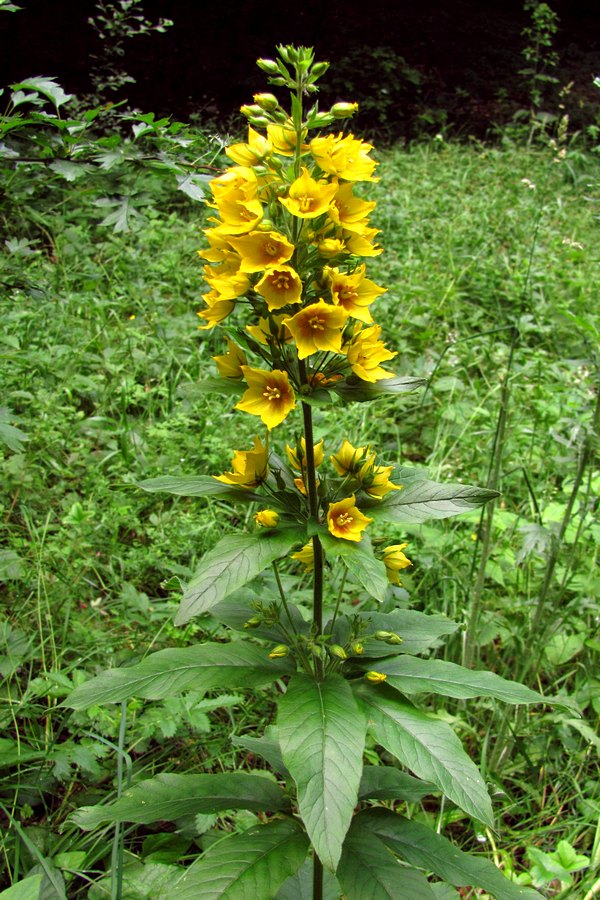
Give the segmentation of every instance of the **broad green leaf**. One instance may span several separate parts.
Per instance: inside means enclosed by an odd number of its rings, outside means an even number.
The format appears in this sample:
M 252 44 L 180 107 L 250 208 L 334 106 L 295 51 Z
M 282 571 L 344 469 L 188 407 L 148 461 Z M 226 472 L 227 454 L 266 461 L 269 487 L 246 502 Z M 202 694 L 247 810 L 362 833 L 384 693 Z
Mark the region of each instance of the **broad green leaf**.
M 0 892 L 0 900 L 39 900 L 43 878 L 43 874 L 37 874 L 29 877 Z
M 251 534 L 233 535 L 224 538 L 204 556 L 196 573 L 185 589 L 181 605 L 175 620 L 176 624 L 184 624 L 196 615 L 209 611 L 217 603 L 239 588 L 248 583 L 275 560 L 287 554 L 291 547 L 305 541 L 305 532 L 299 528 L 282 528 Z
M 251 618 L 256 616 L 256 611 L 252 605 L 252 599 L 258 599 L 277 598 L 277 588 L 275 582 L 271 585 L 266 578 L 262 578 L 252 583 L 252 590 L 249 585 L 244 589 L 229 596 L 224 600 L 213 606 L 209 615 L 229 628 L 248 635 L 248 629 L 244 628 L 244 624 Z M 250 629 L 251 636 L 277 643 L 286 642 L 286 634 L 278 624 L 267 624 L 263 622 L 258 627 Z M 287 606 L 296 631 L 307 634 L 310 629 L 310 623 L 306 622 L 297 606 L 289 602 Z M 286 612 L 281 608 L 280 620 L 289 631 L 289 622 Z
M 246 383 L 241 379 L 229 378 L 217 376 L 212 376 L 190 385 L 189 390 L 195 394 L 206 394 L 219 393 L 231 396 L 235 396 L 243 394 L 247 387 Z
M 356 819 L 356 827 L 373 832 L 392 850 L 411 864 L 432 872 L 445 881 L 457 887 L 477 887 L 489 892 L 498 900 L 533 900 L 540 895 L 531 889 L 520 886 L 506 878 L 492 862 L 480 856 L 465 853 L 448 840 L 421 823 L 382 809 L 363 811 Z
M 282 884 L 299 869 L 307 855 L 309 845 L 306 836 L 299 823 L 293 820 L 283 820 L 252 828 L 242 834 L 234 834 L 215 844 L 193 864 L 187 870 L 164 895 L 165 900 L 258 900 L 274 897 Z
M 161 476 L 146 480 L 137 483 L 137 487 L 149 492 L 163 492 L 187 497 L 206 496 L 219 496 L 223 498 L 247 502 L 257 501 L 264 502 L 264 498 L 252 492 L 241 489 L 237 489 L 233 486 L 218 481 L 210 476 Z
M 320 533 L 320 539 L 326 554 L 331 560 L 341 559 L 348 569 L 371 596 L 378 600 L 383 601 L 389 585 L 384 563 L 375 557 L 370 539 L 365 534 L 360 542 L 354 542 L 336 538 L 328 533 Z
M 356 804 L 361 774 L 365 735 L 364 717 L 353 696 L 348 682 L 338 675 L 332 675 L 321 683 L 306 675 L 296 675 L 290 681 L 286 694 L 280 699 L 277 726 L 283 759 L 297 786 L 299 810 L 312 843 L 324 866 L 334 873 L 340 856 L 343 842 Z
M 163 900 L 174 881 L 184 871 L 183 867 L 155 862 L 142 862 L 134 858 L 128 858 L 126 854 L 123 867 L 122 900 Z M 92 884 L 87 895 L 87 900 L 109 900 L 113 897 L 114 881 L 112 873 Z
M 508 703 L 523 704 L 544 702 L 543 696 L 519 683 L 509 681 L 489 671 L 474 671 L 455 664 L 436 659 L 424 659 L 412 656 L 399 656 L 394 658 L 382 660 L 377 663 L 377 670 L 388 675 L 387 683 L 403 693 L 408 694 L 423 692 L 430 692 L 461 699 L 483 696 L 493 697 Z M 370 664 L 360 662 L 368 668 L 373 668 Z
M 29 441 L 29 436 L 20 429 L 12 425 L 0 418 L 0 441 L 10 448 L 13 452 L 20 452 L 23 448 L 23 442 Z
M 277 893 L 275 900 L 313 900 L 313 862 L 312 858 L 307 858 L 295 875 L 288 879 Z M 323 869 L 323 900 L 339 900 L 341 893 L 340 887 L 334 875 L 326 869 Z
M 340 382 L 333 388 L 338 395 L 348 402 L 355 401 L 368 401 L 381 396 L 410 392 L 426 384 L 426 380 L 420 377 L 402 376 L 396 376 L 392 378 L 385 379 L 372 383 L 363 381 L 359 379 Z
M 474 510 L 490 500 L 498 496 L 497 492 L 484 488 L 459 484 L 442 484 L 429 480 L 421 471 L 411 468 L 397 468 L 394 473 L 394 482 L 404 485 L 402 490 L 393 492 L 378 502 L 362 503 L 364 513 L 378 521 L 401 523 L 419 524 L 431 519 L 442 519 Z
M 396 648 L 402 654 L 417 654 L 437 645 L 441 636 L 454 633 L 458 628 L 458 624 L 441 615 L 429 615 L 413 610 L 396 610 L 389 613 L 359 613 L 362 620 L 368 622 L 367 633 L 381 630 L 395 632 L 402 637 L 404 643 L 396 647 L 372 639 L 364 641 L 365 651 L 365 656 L 390 656 Z
M 145 781 L 139 782 L 124 792 L 121 797 L 110 805 L 89 807 L 82 807 L 73 814 L 72 820 L 83 829 L 90 830 L 101 824 L 123 821 L 146 824 L 160 820 L 172 821 L 185 816 L 231 809 L 247 809 L 256 811 L 277 810 L 289 807 L 289 802 L 279 785 L 265 777 L 241 772 L 192 775 L 164 773 Z
M 200 644 L 187 648 L 166 649 L 153 654 L 134 666 L 110 670 L 80 685 L 68 696 L 63 705 L 76 709 L 83 709 L 93 705 L 121 701 L 134 696 L 150 699 L 163 699 L 186 690 L 205 691 L 219 689 L 252 688 L 272 682 L 294 671 L 293 663 L 288 659 L 270 660 L 264 650 L 242 641 L 223 644 L 214 643 Z
M 72 182 L 86 174 L 88 170 L 86 166 L 68 161 L 64 159 L 55 159 L 48 167 L 62 177 L 68 182 Z
M 435 896 L 430 889 L 426 879 L 421 872 L 401 864 L 390 852 L 384 843 L 373 833 L 365 832 L 356 819 L 345 839 L 342 855 L 336 874 L 347 900 L 396 900 L 403 897 L 414 897 L 420 900 L 435 900 Z
M 250 737 L 246 735 L 240 736 L 231 736 L 231 742 L 234 747 L 240 747 L 254 754 L 258 754 L 268 762 L 275 772 L 279 773 L 286 778 L 289 778 L 289 773 L 283 761 L 277 736 L 277 732 L 274 726 L 272 725 L 266 727 L 263 737 L 258 738 Z
M 32 77 L 18 83 L 9 85 L 12 90 L 24 90 L 35 91 L 45 96 L 58 108 L 74 96 L 66 93 L 54 79 L 41 76 Z
M 493 816 L 490 799 L 483 780 L 476 766 L 465 752 L 459 739 L 447 724 L 422 712 L 407 702 L 401 700 L 393 690 L 384 685 L 377 686 L 364 684 L 357 685 L 356 692 L 364 706 L 368 719 L 368 728 L 374 739 L 419 777 L 432 782 L 452 801 L 471 816 L 493 827 Z
M 439 790 L 436 785 L 418 779 L 391 766 L 376 766 L 370 765 L 364 767 L 359 788 L 359 800 L 371 799 L 390 800 L 402 800 L 414 803 L 419 802 L 425 795 L 430 794 Z

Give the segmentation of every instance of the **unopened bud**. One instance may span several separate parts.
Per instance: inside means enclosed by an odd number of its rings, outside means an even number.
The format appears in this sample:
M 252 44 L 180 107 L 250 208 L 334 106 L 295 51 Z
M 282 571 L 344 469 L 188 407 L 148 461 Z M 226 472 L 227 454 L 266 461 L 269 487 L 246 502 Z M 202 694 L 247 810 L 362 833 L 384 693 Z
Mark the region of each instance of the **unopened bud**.
M 389 638 L 393 636 L 393 632 L 380 630 L 375 632 L 373 636 L 376 640 L 384 641 L 388 642 Z
M 279 70 L 278 66 L 276 62 L 270 59 L 261 59 L 263 58 L 257 60 L 257 64 L 260 69 L 271 75 L 275 75 L 279 74 Z
M 397 634 L 393 633 L 387 638 L 386 643 L 393 645 L 398 645 L 403 643 L 403 639 Z
M 369 671 L 365 674 L 365 678 L 370 682 L 375 684 L 384 682 L 387 678 L 386 674 L 373 671 Z
M 277 99 L 273 94 L 267 93 L 258 93 L 253 95 L 254 103 L 265 111 L 271 111 L 276 109 L 279 105 Z
M 354 641 L 350 646 L 351 653 L 355 655 L 360 655 L 364 653 L 364 647 L 362 643 L 358 641 Z
M 358 110 L 358 103 L 339 102 L 333 105 L 330 110 L 332 116 L 337 119 L 351 118 Z
M 285 645 L 281 644 L 275 647 L 268 655 L 270 659 L 276 659 L 286 657 L 289 653 L 289 647 Z
M 260 116 L 263 111 L 261 107 L 257 104 L 251 105 L 243 105 L 240 107 L 240 111 L 244 116 L 249 117 Z
M 262 624 L 262 620 L 259 616 L 254 616 L 248 620 L 243 624 L 244 629 L 253 629 L 258 627 Z
M 338 658 L 345 661 L 348 657 L 346 650 L 342 646 L 335 644 L 329 646 L 329 651 L 331 655 Z
M 329 67 L 329 62 L 317 62 L 312 66 L 311 74 L 314 79 L 318 79 L 326 72 Z

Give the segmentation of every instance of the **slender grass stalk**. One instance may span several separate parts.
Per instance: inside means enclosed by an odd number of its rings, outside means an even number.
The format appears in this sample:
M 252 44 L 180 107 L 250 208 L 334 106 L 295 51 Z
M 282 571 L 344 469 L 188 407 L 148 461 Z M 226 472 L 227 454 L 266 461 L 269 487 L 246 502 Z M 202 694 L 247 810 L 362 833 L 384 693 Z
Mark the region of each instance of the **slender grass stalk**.
M 111 900 L 121 900 L 122 896 L 123 868 L 124 842 L 124 833 L 122 823 L 118 822 L 115 826 L 111 857 L 112 878 L 111 883 Z M 121 796 L 123 788 L 123 765 L 127 718 L 127 701 L 121 701 L 121 718 L 119 730 L 117 761 L 117 799 Z

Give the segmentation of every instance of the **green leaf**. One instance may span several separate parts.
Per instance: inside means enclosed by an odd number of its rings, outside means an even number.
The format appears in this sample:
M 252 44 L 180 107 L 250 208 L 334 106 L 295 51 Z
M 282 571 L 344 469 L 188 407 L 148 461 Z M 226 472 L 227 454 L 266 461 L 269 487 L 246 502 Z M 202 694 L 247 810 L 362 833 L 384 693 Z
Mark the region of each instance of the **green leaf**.
M 43 874 L 37 874 L 28 877 L 5 890 L 0 893 L 0 900 L 39 900 L 42 883 L 44 877 Z
M 383 660 L 377 662 L 377 671 L 387 674 L 387 684 L 406 694 L 429 692 L 462 699 L 484 696 L 493 697 L 508 703 L 523 704 L 544 702 L 543 696 L 521 684 L 509 681 L 489 671 L 474 671 L 455 664 L 436 659 L 426 659 L 408 656 L 401 656 Z M 369 669 L 373 666 L 361 661 L 361 665 Z
M 139 782 L 125 791 L 119 799 L 107 806 L 82 807 L 72 815 L 72 820 L 83 829 L 90 830 L 101 824 L 123 821 L 147 824 L 160 820 L 173 821 L 185 816 L 231 809 L 247 809 L 257 811 L 285 809 L 289 807 L 289 801 L 279 785 L 265 777 L 241 772 L 212 774 L 186 775 L 163 773 L 151 779 Z
M 375 766 L 371 765 L 364 767 L 359 789 L 359 800 L 373 799 L 388 800 L 402 800 L 414 803 L 418 802 L 426 795 L 438 791 L 436 785 L 415 778 L 391 766 Z
M 437 645 L 441 636 L 454 633 L 458 628 L 458 624 L 441 615 L 429 615 L 413 610 L 396 610 L 390 613 L 360 613 L 361 620 L 368 622 L 368 631 L 373 632 L 379 630 L 395 632 L 402 637 L 403 643 L 397 646 L 398 653 L 417 654 Z M 375 657 L 388 656 L 392 654 L 394 647 L 372 639 L 364 641 L 365 651 L 365 656 Z
M 347 402 L 356 401 L 360 402 L 367 401 L 386 395 L 396 395 L 400 393 L 411 392 L 427 383 L 425 379 L 419 377 L 401 376 L 396 376 L 389 379 L 385 379 L 372 383 L 358 379 L 339 383 L 332 389 Z
M 204 556 L 197 571 L 185 590 L 175 623 L 179 625 L 184 624 L 195 616 L 208 611 L 221 600 L 253 579 L 275 560 L 287 554 L 291 547 L 305 541 L 305 532 L 299 527 L 283 528 L 249 534 L 227 536 Z
M 297 786 L 299 810 L 312 843 L 324 866 L 334 872 L 338 863 L 344 838 L 356 804 L 361 774 L 365 735 L 364 718 L 353 696 L 348 682 L 338 675 L 332 675 L 321 683 L 307 675 L 297 675 L 291 679 L 286 694 L 279 700 L 278 723 L 278 734 L 283 759 Z
M 421 823 L 382 809 L 361 812 L 356 819 L 356 826 L 374 833 L 392 850 L 412 865 L 431 871 L 445 881 L 457 887 L 477 887 L 489 892 L 498 900 L 521 900 L 539 898 L 539 893 L 513 883 L 503 875 L 492 862 L 480 856 L 466 854 L 448 840 Z
M 150 699 L 163 699 L 186 690 L 206 691 L 215 689 L 252 688 L 274 681 L 294 671 L 294 664 L 288 659 L 270 660 L 264 650 L 245 642 L 240 641 L 223 644 L 214 643 L 200 644 L 186 648 L 177 648 L 158 651 L 134 666 L 110 670 L 80 685 L 68 696 L 63 705 L 76 709 L 84 709 L 90 706 L 110 702 L 118 702 L 134 696 Z
M 340 558 L 348 569 L 371 596 L 382 602 L 387 592 L 389 584 L 384 563 L 374 556 L 371 542 L 368 535 L 363 535 L 361 542 L 353 542 L 337 538 L 328 533 L 320 533 L 320 540 L 326 553 L 332 561 Z
M 252 828 L 242 834 L 235 834 L 215 844 L 193 864 L 187 870 L 164 895 L 164 900 L 257 900 L 274 896 L 281 885 L 300 868 L 307 854 L 309 844 L 300 824 L 293 820 L 283 820 Z
M 186 386 L 186 394 L 200 395 L 218 393 L 230 396 L 241 396 L 247 388 L 246 383 L 240 379 L 212 376 Z
M 71 162 L 64 159 L 55 159 L 48 167 L 62 177 L 68 182 L 72 182 L 86 174 L 87 174 L 87 168 L 83 165 Z
M 226 499 L 239 500 L 245 502 L 264 502 L 264 497 L 247 490 L 239 489 L 232 485 L 228 485 L 215 479 L 211 476 L 161 476 L 136 483 L 136 486 L 148 492 L 163 492 L 187 497 L 204 496 L 219 496 Z
M 240 747 L 254 754 L 258 754 L 267 761 L 274 771 L 288 779 L 289 773 L 283 761 L 275 727 L 271 725 L 266 728 L 263 736 L 259 738 L 255 738 L 244 735 L 242 736 L 231 736 L 231 742 L 234 747 Z
M 10 449 L 15 452 L 20 452 L 23 448 L 23 442 L 29 441 L 29 436 L 19 428 L 11 425 L 7 422 L 0 419 L 0 442 L 4 443 Z
M 66 93 L 54 79 L 41 76 L 36 76 L 15 84 L 10 84 L 11 90 L 30 90 L 35 91 L 45 96 L 58 108 L 74 96 Z
M 493 827 L 493 816 L 490 799 L 483 780 L 476 766 L 465 752 L 459 739 L 446 723 L 423 713 L 407 702 L 401 701 L 393 690 L 384 685 L 377 686 L 364 684 L 357 685 L 356 693 L 364 705 L 368 720 L 368 728 L 374 739 L 419 777 L 432 782 L 452 801 L 471 816 Z
M 296 874 L 286 881 L 276 895 L 276 900 L 313 900 L 313 859 L 307 858 Z M 336 878 L 328 870 L 323 869 L 323 900 L 340 900 L 341 890 Z
M 262 577 L 253 582 L 252 586 L 247 586 L 243 591 L 235 592 L 211 608 L 210 615 L 219 622 L 236 631 L 248 635 L 248 629 L 244 628 L 244 624 L 252 617 L 257 615 L 252 605 L 253 599 L 264 601 L 268 597 L 275 596 L 277 589 L 275 583 L 271 585 L 268 578 Z M 280 625 L 262 622 L 259 626 L 250 630 L 253 637 L 257 637 L 263 640 L 279 643 L 286 642 L 286 635 Z M 288 602 L 287 607 L 296 630 L 300 633 L 309 634 L 310 624 L 305 621 L 298 607 Z M 281 610 L 280 620 L 289 628 L 289 621 L 285 612 Z
M 397 523 L 419 524 L 431 519 L 442 519 L 471 511 L 498 496 L 498 492 L 485 488 L 459 484 L 442 484 L 429 480 L 423 472 L 412 468 L 397 468 L 394 473 L 394 481 L 403 485 L 403 490 L 391 492 L 381 501 L 363 502 L 362 508 L 366 515 L 373 517 L 377 521 L 385 521 Z
M 374 833 L 365 832 L 356 819 L 346 838 L 337 872 L 337 877 L 347 900 L 397 900 L 402 897 L 415 897 L 419 900 L 435 900 L 435 896 L 421 873 L 398 862 L 385 845 Z

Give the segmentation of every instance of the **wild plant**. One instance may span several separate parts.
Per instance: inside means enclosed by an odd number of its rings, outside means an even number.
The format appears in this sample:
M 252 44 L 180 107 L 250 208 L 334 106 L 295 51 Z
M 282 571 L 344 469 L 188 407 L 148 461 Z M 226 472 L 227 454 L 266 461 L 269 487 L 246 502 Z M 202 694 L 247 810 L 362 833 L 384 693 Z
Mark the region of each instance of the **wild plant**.
M 207 553 L 185 589 L 176 621 L 181 626 L 200 616 L 215 638 L 185 648 L 160 650 L 131 667 L 110 670 L 78 686 L 65 703 L 75 709 L 121 702 L 137 697 L 169 701 L 181 692 L 269 688 L 270 723 L 263 734 L 238 737 L 235 745 L 264 760 L 269 769 L 163 774 L 121 788 L 115 803 L 78 809 L 73 820 L 86 829 L 114 823 L 117 868 L 123 822 L 146 824 L 219 814 L 221 823 L 207 849 L 186 868 L 174 866 L 161 898 L 347 897 L 438 897 L 452 886 L 482 888 L 501 900 L 535 896 L 535 892 L 506 878 L 489 859 L 467 853 L 411 815 L 414 805 L 434 793 L 488 829 L 495 827 L 492 803 L 482 776 L 448 722 L 412 702 L 419 692 L 461 699 L 483 696 L 518 704 L 541 701 L 539 693 L 488 671 L 475 671 L 434 658 L 430 653 L 459 626 L 444 616 L 403 608 L 399 601 L 400 574 L 411 565 L 400 527 L 475 509 L 496 496 L 496 491 L 460 484 L 437 484 L 420 470 L 381 459 L 376 449 L 349 435 L 334 444 L 328 435 L 327 414 L 343 421 L 348 404 L 372 403 L 417 389 L 424 380 L 394 373 L 387 367 L 394 357 L 371 310 L 386 290 L 367 277 L 366 261 L 382 253 L 370 217 L 376 204 L 357 193 L 357 185 L 376 181 L 373 146 L 344 131 L 321 134 L 320 129 L 345 123 L 356 111 L 355 103 L 337 103 L 325 112 L 312 100 L 327 66 L 306 47 L 280 46 L 277 59 L 257 61 L 272 86 L 290 91 L 289 113 L 272 93 L 258 93 L 242 111 L 248 120 L 248 140 L 225 150 L 233 165 L 211 182 L 211 226 L 206 230 L 204 307 L 199 313 L 201 332 L 223 331 L 227 350 L 214 357 L 218 375 L 205 379 L 200 388 L 233 397 L 237 410 L 263 423 L 250 448 L 235 449 L 229 468 L 217 475 L 163 476 L 140 483 L 142 489 L 253 507 L 254 530 L 225 536 Z M 226 812 L 233 809 L 258 812 L 261 823 L 239 833 L 228 828 Z

